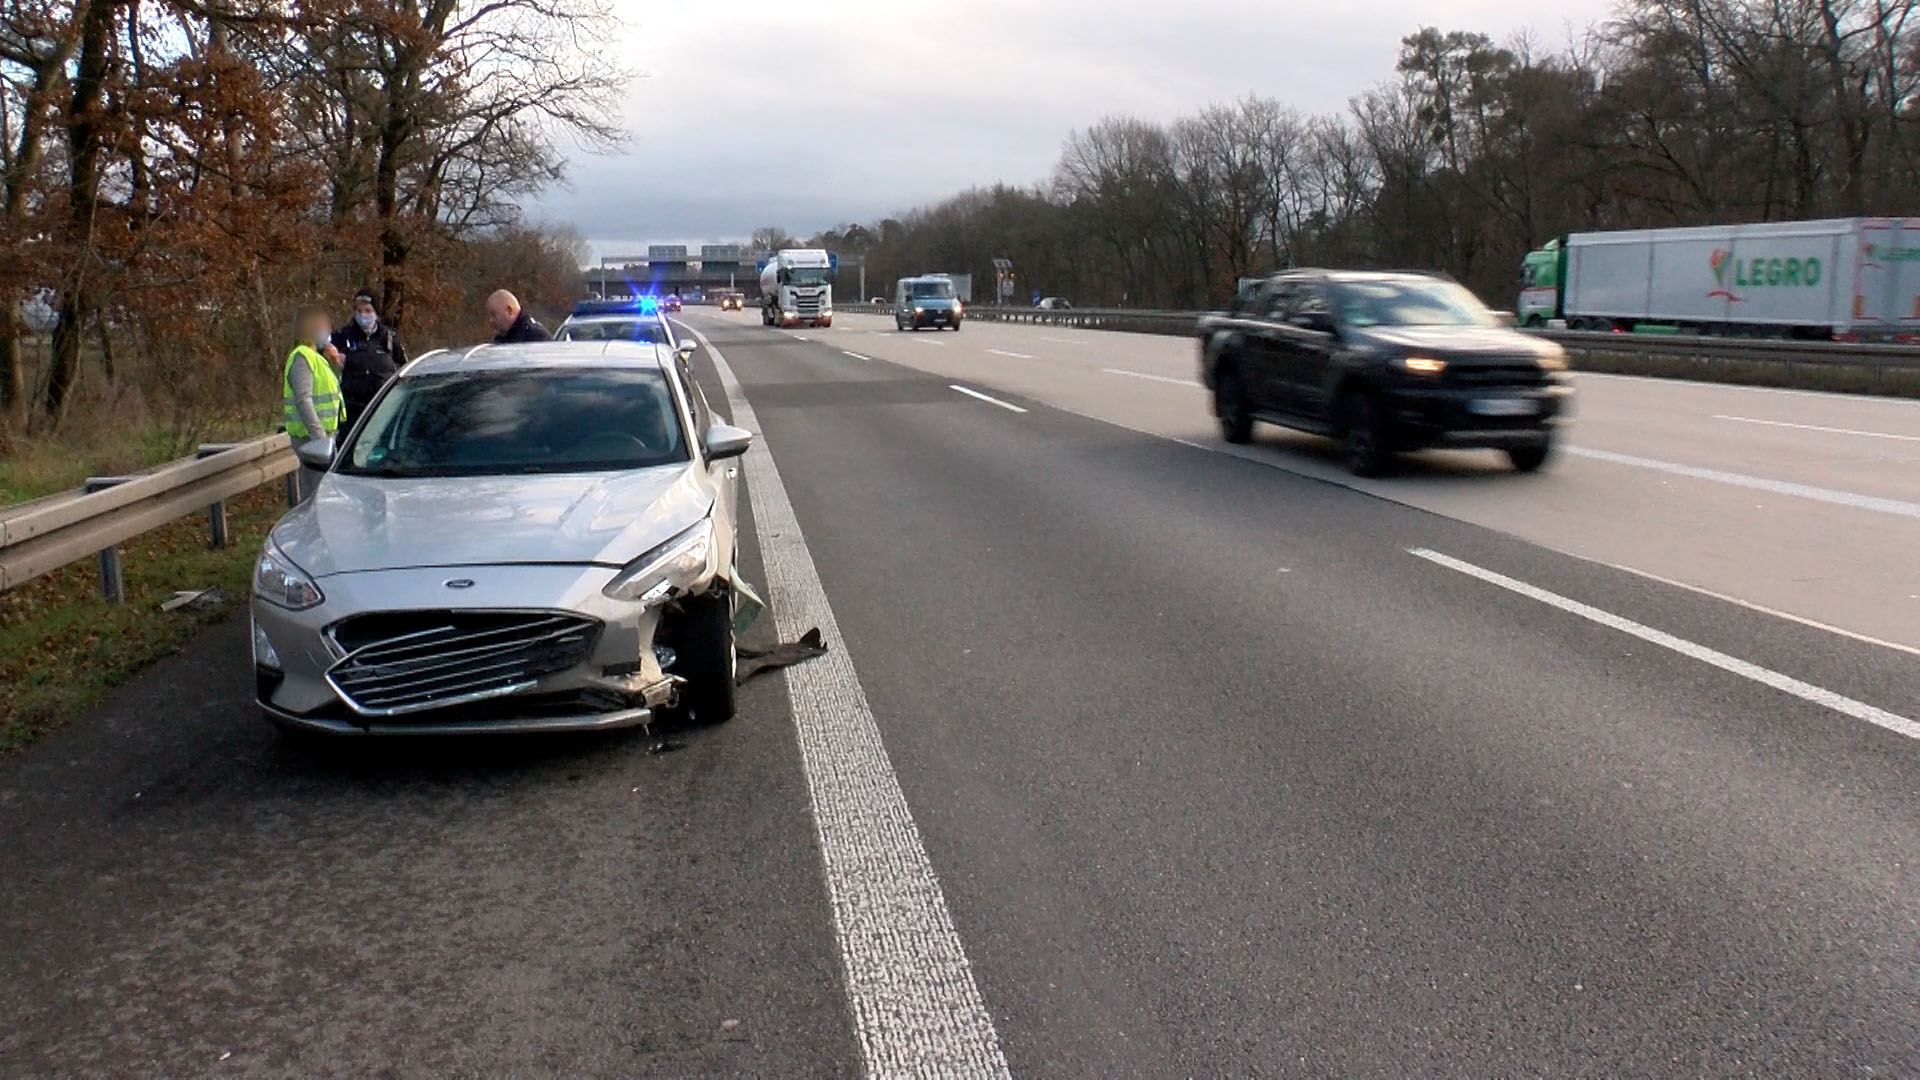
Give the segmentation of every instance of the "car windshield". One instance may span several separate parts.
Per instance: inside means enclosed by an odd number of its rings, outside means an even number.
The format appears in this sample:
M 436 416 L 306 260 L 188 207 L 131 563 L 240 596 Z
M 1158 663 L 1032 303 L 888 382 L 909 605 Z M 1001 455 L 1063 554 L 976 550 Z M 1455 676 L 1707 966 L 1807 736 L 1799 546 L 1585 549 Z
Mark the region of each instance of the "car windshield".
M 599 319 L 563 323 L 556 336 L 561 340 L 586 341 L 629 341 L 653 344 L 671 344 L 664 324 L 654 317 L 633 317 L 635 318 Z
M 953 294 L 952 285 L 948 282 L 917 282 L 909 284 L 910 294 L 914 299 L 931 298 L 951 298 Z
M 662 371 L 655 369 L 550 369 L 443 373 L 400 379 L 390 388 L 342 456 L 338 471 L 349 475 L 418 477 L 626 471 L 689 459 L 672 393 Z
M 1340 323 L 1357 327 L 1386 326 L 1484 326 L 1494 324 L 1493 315 L 1466 289 L 1450 282 L 1430 280 L 1377 280 L 1339 283 L 1336 289 L 1337 312 Z
M 828 281 L 829 271 L 827 267 L 795 267 L 789 269 L 787 273 L 787 283 L 795 285 L 812 285 L 823 284 Z

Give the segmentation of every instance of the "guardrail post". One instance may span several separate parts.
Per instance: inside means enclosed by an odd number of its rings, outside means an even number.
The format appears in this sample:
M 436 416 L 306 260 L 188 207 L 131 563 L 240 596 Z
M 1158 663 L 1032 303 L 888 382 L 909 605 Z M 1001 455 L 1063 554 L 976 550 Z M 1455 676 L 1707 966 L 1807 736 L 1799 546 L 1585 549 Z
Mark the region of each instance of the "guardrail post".
M 214 501 L 208 508 L 210 546 L 215 549 L 225 549 L 229 543 L 229 528 L 230 524 L 225 499 Z M 232 444 L 203 444 L 197 448 L 196 457 L 201 459 L 232 449 Z
M 285 494 L 286 502 L 289 507 L 297 507 L 300 503 L 299 469 L 285 475 Z
M 103 600 L 109 603 L 122 603 L 125 597 L 125 588 L 122 564 L 117 546 L 110 546 L 99 551 L 97 556 L 100 576 L 100 589 Z M 129 477 L 90 477 L 83 483 L 83 492 L 91 493 L 115 486 L 126 481 Z

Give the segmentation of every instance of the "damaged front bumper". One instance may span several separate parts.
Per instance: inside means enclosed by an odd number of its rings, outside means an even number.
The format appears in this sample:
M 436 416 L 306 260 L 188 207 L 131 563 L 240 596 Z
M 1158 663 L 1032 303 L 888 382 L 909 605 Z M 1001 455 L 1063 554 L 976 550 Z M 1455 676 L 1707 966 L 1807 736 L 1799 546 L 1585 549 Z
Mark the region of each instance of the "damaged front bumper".
M 331 576 L 320 583 L 325 599 L 317 607 L 295 612 L 256 599 L 252 605 L 257 701 L 267 719 L 286 727 L 343 735 L 582 731 L 642 725 L 675 701 L 681 680 L 672 674 L 673 652 L 656 641 L 663 621 L 672 617 L 675 606 L 610 599 L 602 591 L 617 571 L 581 566 L 488 566 L 379 571 Z

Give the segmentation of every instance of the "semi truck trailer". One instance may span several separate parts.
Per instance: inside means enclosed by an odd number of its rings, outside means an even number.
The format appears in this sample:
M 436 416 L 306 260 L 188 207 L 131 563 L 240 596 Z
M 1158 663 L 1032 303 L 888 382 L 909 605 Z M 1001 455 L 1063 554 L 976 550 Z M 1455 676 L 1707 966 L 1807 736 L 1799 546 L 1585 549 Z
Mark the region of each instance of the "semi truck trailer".
M 1584 330 L 1852 340 L 1905 337 L 1920 329 L 1920 218 L 1853 218 L 1737 225 L 1571 234 L 1525 256 L 1517 313 L 1523 325 Z
M 790 327 L 799 325 L 831 327 L 833 311 L 832 293 L 835 259 L 823 249 L 782 249 L 769 258 L 760 275 L 763 325 Z

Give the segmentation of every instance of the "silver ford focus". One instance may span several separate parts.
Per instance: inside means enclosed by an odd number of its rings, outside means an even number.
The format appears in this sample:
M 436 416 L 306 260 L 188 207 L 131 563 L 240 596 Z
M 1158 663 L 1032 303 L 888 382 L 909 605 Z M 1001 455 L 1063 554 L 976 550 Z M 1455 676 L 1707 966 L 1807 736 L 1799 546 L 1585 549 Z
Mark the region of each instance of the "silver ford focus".
M 342 734 L 454 733 L 599 729 L 639 724 L 665 709 L 715 723 L 733 714 L 737 460 L 750 446 L 751 433 L 715 421 L 685 362 L 694 346 L 597 341 L 495 346 L 422 355 L 395 378 L 330 458 L 303 447 L 303 462 L 327 469 L 312 496 L 272 528 L 257 564 L 251 606 L 258 701 L 268 719 L 284 727 Z

